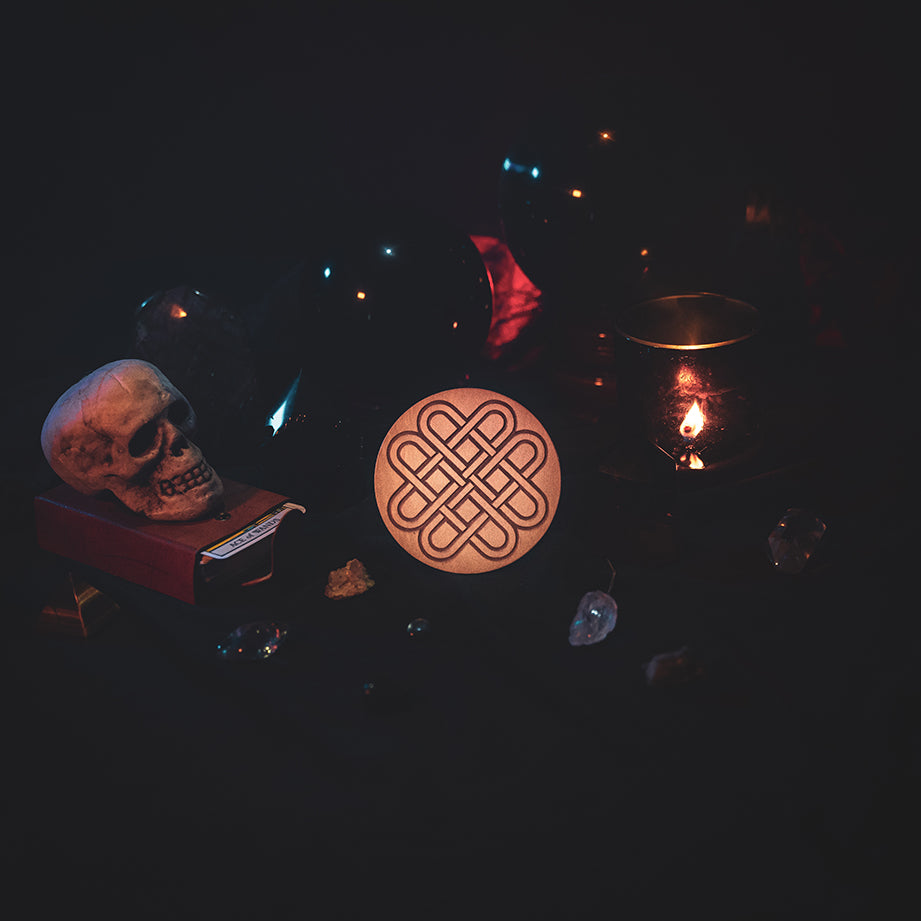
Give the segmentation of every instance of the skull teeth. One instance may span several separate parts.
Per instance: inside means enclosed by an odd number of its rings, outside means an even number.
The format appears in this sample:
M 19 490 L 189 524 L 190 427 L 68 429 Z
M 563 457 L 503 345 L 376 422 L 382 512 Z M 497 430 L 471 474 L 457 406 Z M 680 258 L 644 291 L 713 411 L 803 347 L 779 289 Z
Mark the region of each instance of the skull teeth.
M 213 471 L 207 463 L 203 462 L 189 470 L 170 479 L 164 479 L 159 482 L 161 495 L 170 496 L 186 492 L 212 479 Z

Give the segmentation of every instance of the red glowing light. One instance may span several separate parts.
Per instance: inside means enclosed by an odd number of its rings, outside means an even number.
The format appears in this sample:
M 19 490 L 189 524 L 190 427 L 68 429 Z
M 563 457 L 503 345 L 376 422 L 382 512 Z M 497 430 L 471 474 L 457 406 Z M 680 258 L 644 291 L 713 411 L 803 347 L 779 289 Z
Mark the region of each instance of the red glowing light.
M 771 221 L 770 207 L 766 204 L 757 204 L 751 203 L 746 205 L 746 223 L 753 224 L 769 224 Z
M 522 333 L 541 313 L 540 290 L 534 286 L 515 261 L 505 243 L 494 237 L 477 235 L 471 237 L 486 265 L 493 292 L 493 319 L 484 350 L 485 357 L 497 360 L 518 338 Z

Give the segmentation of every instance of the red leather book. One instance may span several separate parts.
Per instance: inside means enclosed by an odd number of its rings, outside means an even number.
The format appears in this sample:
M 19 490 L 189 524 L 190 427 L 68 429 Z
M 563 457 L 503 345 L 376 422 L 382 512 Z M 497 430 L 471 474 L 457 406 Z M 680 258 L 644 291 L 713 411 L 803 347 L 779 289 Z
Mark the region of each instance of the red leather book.
M 155 522 L 135 514 L 113 498 L 82 495 L 64 483 L 35 498 L 35 520 L 39 547 L 58 555 L 174 597 L 191 604 L 199 602 L 204 586 L 236 580 L 245 585 L 271 577 L 275 533 L 283 518 L 290 512 L 306 510 L 283 495 L 224 479 L 224 510 L 220 515 L 194 522 Z

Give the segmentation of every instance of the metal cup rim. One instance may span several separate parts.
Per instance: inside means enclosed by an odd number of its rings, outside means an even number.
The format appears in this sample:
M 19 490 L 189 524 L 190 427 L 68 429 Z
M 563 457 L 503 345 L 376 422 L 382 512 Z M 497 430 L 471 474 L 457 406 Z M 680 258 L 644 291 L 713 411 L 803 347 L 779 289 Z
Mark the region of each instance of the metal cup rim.
M 756 307 L 741 300 L 708 292 L 691 292 L 645 300 L 623 307 L 615 317 L 615 328 L 620 335 L 635 343 L 652 348 L 685 351 L 693 351 L 724 347 L 748 340 L 760 330 L 760 315 Z M 669 326 L 684 333 L 664 335 L 655 331 Z M 697 307 L 696 315 L 688 314 L 688 310 Z M 721 327 L 726 331 L 718 335 L 713 333 Z M 691 304 L 680 304 L 686 300 Z

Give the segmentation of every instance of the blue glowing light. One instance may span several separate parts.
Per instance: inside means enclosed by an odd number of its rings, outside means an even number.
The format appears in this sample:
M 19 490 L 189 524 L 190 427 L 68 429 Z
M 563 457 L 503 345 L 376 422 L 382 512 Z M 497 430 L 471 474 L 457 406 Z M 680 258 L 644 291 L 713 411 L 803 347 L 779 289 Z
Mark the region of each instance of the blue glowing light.
M 527 165 L 516 163 L 507 157 L 503 163 L 503 171 L 512 171 L 521 174 L 528 172 L 535 178 L 537 178 L 540 171 L 538 167 L 529 168 Z
M 329 278 L 331 274 L 331 268 L 327 266 L 323 269 L 323 274 L 325 278 Z
M 299 373 L 280 404 L 269 417 L 266 424 L 273 429 L 273 437 L 284 426 L 290 415 L 301 377 Z
M 392 256 L 394 252 L 392 248 L 388 246 L 383 248 L 383 253 L 388 256 Z

